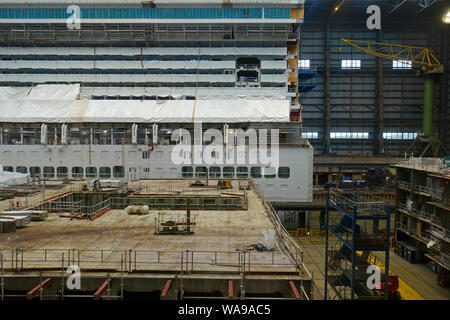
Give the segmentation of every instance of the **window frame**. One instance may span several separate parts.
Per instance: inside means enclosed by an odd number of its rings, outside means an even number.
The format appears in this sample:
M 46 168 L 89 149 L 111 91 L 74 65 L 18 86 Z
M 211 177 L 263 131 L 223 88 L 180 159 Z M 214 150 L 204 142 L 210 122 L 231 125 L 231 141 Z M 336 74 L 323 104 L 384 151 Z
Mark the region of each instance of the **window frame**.
M 278 178 L 283 179 L 289 179 L 290 177 L 290 167 L 283 166 L 285 167 L 279 167 L 278 170 Z M 281 169 L 287 169 L 287 173 L 280 173 Z

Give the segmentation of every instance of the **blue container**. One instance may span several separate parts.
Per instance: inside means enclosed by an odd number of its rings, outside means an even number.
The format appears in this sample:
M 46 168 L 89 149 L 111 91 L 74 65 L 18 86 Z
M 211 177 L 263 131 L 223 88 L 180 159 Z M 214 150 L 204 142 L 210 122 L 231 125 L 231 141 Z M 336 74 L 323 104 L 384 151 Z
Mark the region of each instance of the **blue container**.
M 404 249 L 403 245 L 402 245 L 398 243 L 397 242 L 395 249 L 395 253 L 401 257 L 403 258 L 404 256 Z
M 416 263 L 416 251 L 414 250 L 410 250 L 409 253 L 409 258 L 407 260 L 412 264 Z
M 353 189 L 353 182 L 350 180 L 345 180 L 340 182 L 339 187 L 342 189 Z
M 365 181 L 361 180 L 358 180 L 353 183 L 356 188 L 365 188 L 367 185 Z
M 325 185 L 325 189 L 328 190 L 330 188 L 336 188 L 337 186 L 336 184 L 332 183 L 328 183 L 326 184 Z
M 404 258 L 408 261 L 409 261 L 410 251 L 408 248 L 404 247 L 404 253 L 403 258 Z

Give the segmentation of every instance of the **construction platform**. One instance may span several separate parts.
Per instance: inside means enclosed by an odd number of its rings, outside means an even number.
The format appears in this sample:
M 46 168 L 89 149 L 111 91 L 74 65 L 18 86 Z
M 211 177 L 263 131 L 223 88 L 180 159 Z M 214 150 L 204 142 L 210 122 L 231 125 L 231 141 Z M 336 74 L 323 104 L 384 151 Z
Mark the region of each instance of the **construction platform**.
M 189 180 L 142 180 L 130 184 L 125 188 L 90 191 L 81 191 L 82 181 L 62 188 L 43 201 L 39 194 L 28 200 L 30 209 L 47 209 L 50 215 L 45 221 L 33 222 L 11 234 L 0 234 L 0 268 L 2 283 L 0 295 L 2 299 L 17 298 L 64 299 L 76 298 L 97 299 L 101 298 L 120 299 L 149 296 L 158 299 L 217 298 L 222 299 L 247 299 L 267 297 L 285 299 L 312 299 L 312 277 L 303 263 L 303 251 L 284 229 L 270 204 L 263 199 L 257 187 L 247 180 L 248 188 L 240 188 L 242 181 L 233 181 L 231 189 L 219 190 L 214 187 L 215 181 L 210 181 L 206 187 L 189 187 Z M 189 199 L 190 219 L 194 232 L 187 234 L 155 234 L 160 216 L 177 216 L 186 214 L 186 199 Z M 81 289 L 73 291 L 67 288 L 66 283 L 71 274 L 67 271 L 69 266 L 79 266 L 81 274 Z M 250 246 L 265 243 L 264 230 L 272 230 L 275 234 L 275 245 L 273 250 L 255 250 Z M 125 213 L 124 206 L 145 203 L 150 209 L 147 214 L 135 215 Z M 218 208 L 207 209 L 208 203 L 214 203 Z M 0 202 L 0 208 L 8 208 L 7 204 Z

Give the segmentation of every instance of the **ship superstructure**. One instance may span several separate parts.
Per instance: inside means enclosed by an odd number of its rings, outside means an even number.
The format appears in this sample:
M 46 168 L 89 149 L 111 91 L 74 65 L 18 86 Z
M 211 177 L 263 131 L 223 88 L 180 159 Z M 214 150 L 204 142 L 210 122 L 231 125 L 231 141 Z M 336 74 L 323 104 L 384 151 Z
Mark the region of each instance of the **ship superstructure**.
M 303 0 L 267 1 L 99 1 L 77 1 L 77 7 L 66 1 L 29 1 L 3 1 L 0 5 L 0 73 L 0 162 L 6 171 L 28 173 L 34 178 L 59 179 L 67 178 L 76 179 L 116 178 L 123 179 L 227 179 L 252 178 L 261 189 L 267 201 L 312 201 L 312 148 L 307 140 L 301 138 L 301 107 L 298 100 L 298 48 L 300 40 L 300 26 L 303 21 Z M 216 144 L 224 146 L 216 149 L 212 148 Z

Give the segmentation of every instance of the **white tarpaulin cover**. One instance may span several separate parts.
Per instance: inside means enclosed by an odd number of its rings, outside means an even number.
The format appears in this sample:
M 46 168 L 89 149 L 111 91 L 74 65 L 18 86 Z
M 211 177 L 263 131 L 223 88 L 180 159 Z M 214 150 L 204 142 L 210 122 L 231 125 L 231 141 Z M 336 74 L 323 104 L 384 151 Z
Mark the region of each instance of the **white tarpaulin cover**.
M 68 100 L 0 100 L 0 122 L 31 123 L 31 122 L 48 123 L 97 122 L 163 122 L 167 123 L 196 121 L 218 123 L 247 122 L 288 122 L 290 118 L 290 104 L 288 100 L 197 100 L 194 113 L 194 100 Z
M 0 164 L 0 187 L 3 187 L 13 185 L 18 185 L 26 183 L 29 177 L 29 174 L 25 174 L 9 172 L 3 171 L 3 168 Z
M 28 87 L 22 88 L 14 87 L 0 87 L 0 101 L 5 100 L 28 100 L 26 101 L 35 100 L 70 100 L 72 101 L 77 99 L 79 95 L 80 91 L 80 85 L 78 84 L 61 85 L 38 85 L 34 87 Z

